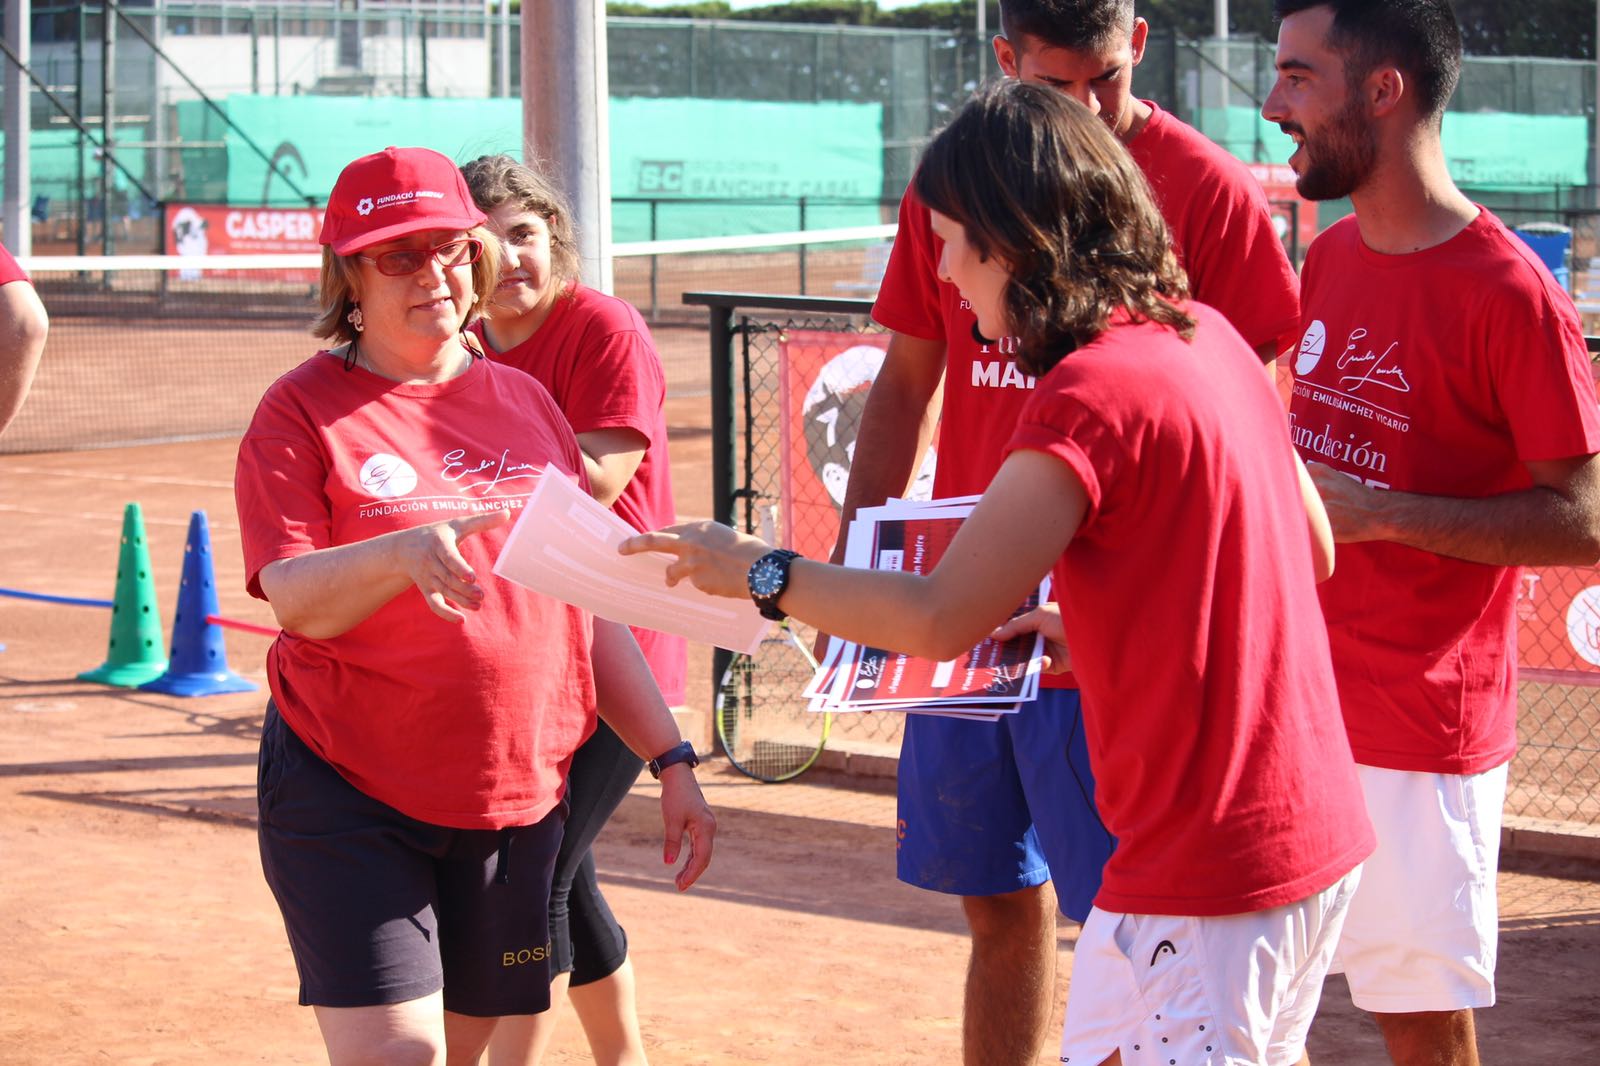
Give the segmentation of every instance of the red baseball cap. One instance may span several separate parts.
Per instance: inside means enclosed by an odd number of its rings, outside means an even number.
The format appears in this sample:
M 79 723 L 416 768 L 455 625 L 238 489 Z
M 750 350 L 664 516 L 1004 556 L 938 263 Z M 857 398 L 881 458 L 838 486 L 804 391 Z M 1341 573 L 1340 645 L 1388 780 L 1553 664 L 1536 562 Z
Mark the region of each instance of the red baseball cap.
M 375 244 L 423 229 L 465 230 L 486 223 L 486 217 L 475 204 L 459 168 L 446 155 L 421 147 L 391 148 L 352 161 L 342 170 L 329 196 L 319 240 L 340 255 L 348 255 Z

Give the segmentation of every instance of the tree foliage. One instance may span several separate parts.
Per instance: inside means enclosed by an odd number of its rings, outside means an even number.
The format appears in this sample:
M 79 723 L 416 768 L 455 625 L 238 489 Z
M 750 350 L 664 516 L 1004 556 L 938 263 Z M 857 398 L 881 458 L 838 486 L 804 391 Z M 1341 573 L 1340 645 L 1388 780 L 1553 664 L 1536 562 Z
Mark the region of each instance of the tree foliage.
M 1596 27 L 1596 0 L 1543 0 L 1514 4 L 1499 0 L 1455 0 L 1468 54 L 1593 58 Z M 725 0 L 696 0 L 664 7 L 625 2 L 608 2 L 608 14 L 661 17 L 835 24 L 963 31 L 975 25 L 978 0 L 935 0 L 891 10 L 881 10 L 875 0 L 785 0 L 735 11 Z M 1213 0 L 1138 0 L 1137 10 L 1157 28 L 1170 29 L 1186 37 L 1209 37 L 1213 29 Z M 1230 33 L 1256 35 L 1270 41 L 1276 37 L 1271 0 L 1229 0 Z M 998 4 L 989 0 L 988 25 L 998 29 Z

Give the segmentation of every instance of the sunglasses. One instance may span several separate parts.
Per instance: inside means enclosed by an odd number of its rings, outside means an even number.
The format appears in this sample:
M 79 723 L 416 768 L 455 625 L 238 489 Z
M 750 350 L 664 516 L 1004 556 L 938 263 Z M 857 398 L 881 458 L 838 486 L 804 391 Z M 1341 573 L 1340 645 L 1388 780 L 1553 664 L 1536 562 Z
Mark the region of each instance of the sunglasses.
M 374 257 L 362 256 L 356 257 L 373 264 L 383 275 L 394 277 L 411 275 L 423 269 L 431 259 L 436 259 L 442 267 L 450 268 L 475 263 L 483 252 L 483 243 L 475 238 L 464 238 L 450 241 L 428 249 L 411 249 L 391 251 Z

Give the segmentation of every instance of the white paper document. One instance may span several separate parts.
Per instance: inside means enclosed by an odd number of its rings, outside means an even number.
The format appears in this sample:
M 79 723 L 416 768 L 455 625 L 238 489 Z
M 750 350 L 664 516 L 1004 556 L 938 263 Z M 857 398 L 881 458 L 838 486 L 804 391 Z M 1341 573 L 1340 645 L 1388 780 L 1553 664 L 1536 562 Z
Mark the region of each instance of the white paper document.
M 669 589 L 663 575 L 672 558 L 656 553 L 628 556 L 617 554 L 617 544 L 638 532 L 557 471 L 539 479 L 494 566 L 495 574 L 528 588 L 579 607 L 608 620 L 670 633 L 740 652 L 753 652 L 770 626 L 750 600 L 709 596 L 686 582 Z

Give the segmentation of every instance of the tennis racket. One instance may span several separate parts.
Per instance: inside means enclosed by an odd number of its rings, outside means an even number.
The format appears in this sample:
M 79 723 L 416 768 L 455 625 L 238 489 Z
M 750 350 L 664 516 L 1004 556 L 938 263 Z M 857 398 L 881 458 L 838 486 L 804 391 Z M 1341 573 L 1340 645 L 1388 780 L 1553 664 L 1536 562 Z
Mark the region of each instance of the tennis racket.
M 774 783 L 792 779 L 811 767 L 823 751 L 831 728 L 832 714 L 810 712 L 803 691 L 815 673 L 816 663 L 809 649 L 809 630 L 802 634 L 785 618 L 765 637 L 752 655 L 736 654 L 723 674 L 716 699 L 715 724 L 718 737 L 732 764 L 745 774 L 763 782 Z

